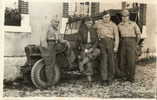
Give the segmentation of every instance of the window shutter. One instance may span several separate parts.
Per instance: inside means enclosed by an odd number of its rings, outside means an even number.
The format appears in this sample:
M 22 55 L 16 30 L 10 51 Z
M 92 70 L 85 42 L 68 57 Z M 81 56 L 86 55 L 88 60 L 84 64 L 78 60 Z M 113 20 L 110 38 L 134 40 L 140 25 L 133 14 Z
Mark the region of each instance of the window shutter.
M 21 14 L 28 14 L 28 2 L 27 2 L 20 0 L 19 1 L 19 10 Z
M 99 14 L 99 8 L 100 4 L 97 2 L 92 2 L 91 5 L 91 15 L 93 16 L 97 14 L 98 12 Z
M 63 3 L 63 17 L 66 17 L 64 18 L 68 17 L 69 13 L 68 14 L 69 10 L 69 4 L 67 3 Z
M 143 25 L 146 25 L 146 4 L 140 4 L 140 18 L 142 22 Z

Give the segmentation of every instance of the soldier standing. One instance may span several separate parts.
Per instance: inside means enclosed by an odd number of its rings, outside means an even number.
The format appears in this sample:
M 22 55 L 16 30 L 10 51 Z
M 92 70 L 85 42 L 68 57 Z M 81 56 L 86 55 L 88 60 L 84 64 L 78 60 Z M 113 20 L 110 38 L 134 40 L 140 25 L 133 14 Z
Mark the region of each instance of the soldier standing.
M 129 11 L 127 10 L 123 10 L 122 13 L 122 21 L 118 26 L 120 33 L 121 37 L 120 42 L 120 69 L 122 72 L 124 77 L 122 77 L 126 80 L 131 81 L 129 82 L 134 82 L 135 70 L 136 54 L 136 47 L 140 38 L 140 35 L 141 33 L 139 28 L 135 22 L 129 20 Z
M 99 46 L 101 50 L 101 66 L 100 70 L 102 79 L 102 85 L 109 85 L 111 84 L 115 74 L 115 68 L 114 53 L 117 53 L 118 49 L 119 41 L 119 35 L 117 26 L 110 20 L 110 13 L 106 11 L 104 11 L 103 19 L 97 22 L 96 23 L 94 26 L 97 30 L 98 35 L 100 39 Z

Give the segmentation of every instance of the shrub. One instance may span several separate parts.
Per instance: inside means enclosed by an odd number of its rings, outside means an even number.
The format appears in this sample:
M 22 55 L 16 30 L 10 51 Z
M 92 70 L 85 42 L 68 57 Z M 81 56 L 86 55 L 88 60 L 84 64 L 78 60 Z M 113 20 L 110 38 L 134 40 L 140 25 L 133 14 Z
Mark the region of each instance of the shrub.
M 18 9 L 6 8 L 5 11 L 5 25 L 14 26 L 20 26 L 21 24 L 21 15 Z

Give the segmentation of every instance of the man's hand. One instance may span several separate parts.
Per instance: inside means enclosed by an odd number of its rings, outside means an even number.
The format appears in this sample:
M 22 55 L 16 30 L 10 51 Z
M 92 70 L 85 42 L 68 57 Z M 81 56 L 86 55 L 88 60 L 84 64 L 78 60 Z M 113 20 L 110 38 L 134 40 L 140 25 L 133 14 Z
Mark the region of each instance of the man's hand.
M 91 49 L 85 49 L 86 54 L 87 53 L 91 53 L 93 50 L 93 48 L 89 48 Z
M 93 48 L 90 48 L 89 51 L 89 53 L 93 51 Z
M 60 40 L 60 42 L 65 43 L 68 47 L 69 49 L 71 47 L 70 42 L 66 40 Z
M 47 48 L 48 48 L 48 43 L 45 41 L 47 40 L 43 41 L 40 41 L 40 46 Z
M 117 53 L 118 52 L 118 48 L 114 48 L 114 53 Z

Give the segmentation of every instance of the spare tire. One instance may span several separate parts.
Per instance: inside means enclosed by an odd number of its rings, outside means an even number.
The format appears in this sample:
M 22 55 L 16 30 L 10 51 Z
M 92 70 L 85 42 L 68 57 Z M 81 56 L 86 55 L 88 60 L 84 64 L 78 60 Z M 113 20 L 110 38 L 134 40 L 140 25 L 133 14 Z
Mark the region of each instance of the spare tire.
M 47 88 L 47 84 L 45 72 L 45 64 L 43 59 L 41 59 L 37 61 L 33 66 L 31 72 L 31 78 L 32 82 L 35 86 L 37 88 Z M 55 64 L 54 69 L 53 81 L 52 85 L 53 85 L 57 84 L 60 79 L 60 68 L 56 65 L 58 64 Z

